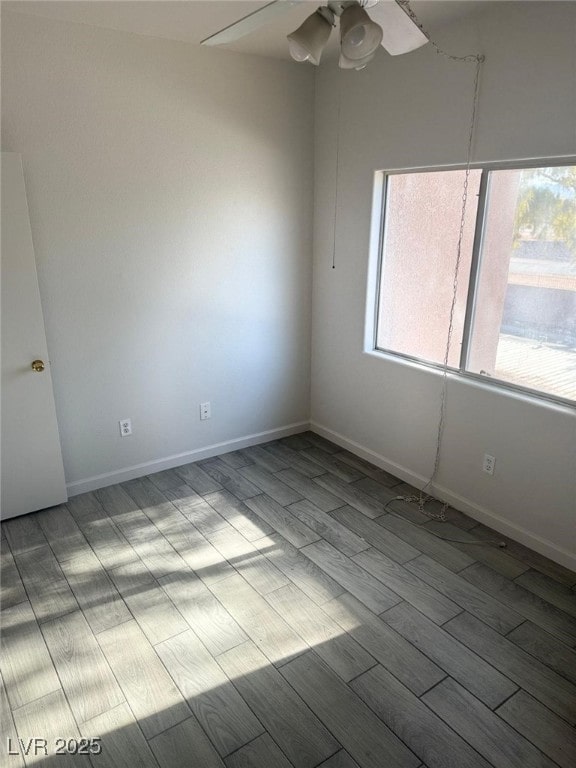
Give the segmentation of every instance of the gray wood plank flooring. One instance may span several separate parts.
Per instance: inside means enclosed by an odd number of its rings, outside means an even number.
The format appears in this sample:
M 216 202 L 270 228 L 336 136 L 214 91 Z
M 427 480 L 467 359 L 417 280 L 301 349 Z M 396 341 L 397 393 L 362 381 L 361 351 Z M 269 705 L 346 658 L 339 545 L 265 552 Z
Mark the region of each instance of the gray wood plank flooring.
M 495 570 L 502 575 L 510 579 L 514 579 L 528 570 L 528 566 L 510 555 L 504 550 L 496 547 L 484 546 L 478 546 L 477 542 L 482 541 L 474 533 L 474 529 L 467 531 L 449 522 L 431 521 L 424 527 L 439 535 L 452 539 L 451 546 L 469 555 L 472 559 L 482 562 Z M 494 541 L 500 541 L 496 537 Z
M 377 508 L 382 513 L 391 510 L 413 523 L 418 524 L 424 524 L 428 522 L 429 518 L 418 510 L 417 506 L 395 498 L 404 495 L 394 487 L 391 488 L 370 477 L 365 477 L 351 484 L 351 488 L 373 498 L 382 505 Z M 376 513 L 373 517 L 378 517 Z
M 479 699 L 492 708 L 503 702 L 518 690 L 517 686 L 441 628 L 407 603 L 401 603 L 383 614 L 381 618 L 400 634 L 433 660 L 440 667 Z
M 505 638 L 469 614 L 463 613 L 446 625 L 446 630 L 516 683 L 552 710 L 572 723 L 576 725 L 576 687 L 542 663 L 537 661 Z
M 329 670 L 314 652 L 309 652 L 281 667 L 282 674 L 309 706 L 327 726 L 338 740 L 358 761 L 364 768 L 379 768 L 383 765 L 393 765 L 399 768 L 416 768 L 420 761 L 384 723 L 361 700 L 351 688 Z
M 527 570 L 514 581 L 558 608 L 576 618 L 576 593 L 568 587 L 560 584 L 550 577 L 533 570 Z
M 348 591 L 353 594 L 375 613 L 379 613 L 399 602 L 401 598 L 352 559 L 347 557 L 326 541 L 322 541 L 303 548 L 302 553 L 330 575 Z
M 485 565 L 477 563 L 462 571 L 462 577 L 466 580 L 492 595 L 503 604 L 542 627 L 568 644 L 576 645 L 576 618 L 567 614 L 545 599 L 515 582 L 506 579 Z
M 319 509 L 316 505 L 307 499 L 289 506 L 290 511 L 319 535 L 346 555 L 350 557 L 370 547 L 369 543 L 349 529 L 346 525 L 342 525 L 338 520 Z M 342 510 L 351 510 L 351 507 L 342 507 Z
M 200 495 L 204 495 L 222 489 L 222 485 L 205 471 L 199 464 L 192 463 L 176 468 L 174 471 L 179 477 Z
M 313 461 L 304 457 L 301 453 L 293 449 L 286 444 L 281 442 L 273 442 L 264 446 L 263 450 L 275 457 L 283 461 L 287 466 L 296 470 L 301 474 L 309 478 L 313 478 L 325 473 L 326 470 L 320 465 Z
M 371 520 L 350 506 L 346 506 L 333 512 L 332 517 L 346 527 L 350 528 L 367 543 L 398 563 L 404 563 L 419 556 L 421 552 L 388 530 L 384 530 L 376 522 Z M 368 549 L 365 545 L 362 549 Z
M 253 446 L 242 450 L 242 454 L 248 458 L 250 462 L 258 464 L 268 471 L 276 473 L 289 468 L 292 464 L 286 461 L 279 456 L 275 455 L 264 447 L 260 446 Z
M 88 493 L 80 496 L 72 497 L 68 503 L 68 507 L 92 549 L 105 568 L 113 568 L 139 559 L 137 555 L 112 519 L 108 515 L 92 493 Z
M 260 594 L 266 594 L 288 584 L 288 578 L 251 543 L 246 540 L 238 531 L 231 526 L 218 531 L 208 537 L 213 546 L 219 551 L 221 555 L 229 561 Z
M 247 634 L 272 663 L 281 664 L 292 657 L 300 654 L 307 649 L 307 645 L 287 623 L 243 578 L 239 573 L 211 586 L 211 590 Z
M 559 583 L 569 586 L 575 586 L 575 573 L 572 571 L 517 542 L 482 524 L 479 524 L 473 528 L 474 535 L 482 539 L 499 539 L 504 541 L 507 545 L 507 553 L 515 557 L 527 566 L 549 576 Z
M 0 701 L 4 738 L 48 738 L 49 753 L 33 761 L 18 748 L 12 756 L 0 742 L 2 765 L 75 766 L 98 768 L 366 768 L 571 768 L 576 762 L 576 574 L 509 539 L 506 551 L 473 545 L 472 541 L 504 538 L 453 509 L 447 524 L 433 522 L 411 502 L 390 500 L 411 490 L 406 483 L 309 431 L 77 496 L 61 506 L 2 522 L 1 561 Z M 102 755 L 55 756 L 53 740 L 101 737 Z M 432 533 L 466 543 L 444 542 Z
M 292 768 L 292 763 L 287 759 L 268 733 L 266 733 L 251 742 L 227 758 L 225 762 L 227 768 L 270 768 L 271 765 L 275 768 Z
M 205 537 L 209 538 L 210 535 L 228 527 L 228 525 L 222 516 L 210 505 L 203 498 L 199 501 L 194 500 L 190 502 L 187 496 L 182 496 L 180 491 L 174 492 L 166 492 L 167 497 L 180 511 Z
M 174 507 L 180 508 L 176 501 L 181 501 L 186 508 L 202 502 L 202 497 L 182 482 L 175 488 L 159 490 L 148 477 L 135 479 L 122 484 L 123 488 L 139 507 L 157 527 L 161 530 L 169 526 L 170 522 L 179 519 Z M 175 499 L 174 503 L 171 499 Z
M 446 677 L 446 673 L 432 661 L 381 619 L 375 615 L 351 594 L 346 593 L 326 604 L 322 607 L 339 625 L 345 631 L 355 639 L 383 666 L 390 671 L 407 687 L 418 696 Z
M 260 466 L 256 465 L 243 467 L 239 471 L 240 474 L 272 498 L 279 504 L 283 506 L 293 503 L 302 499 L 303 495 L 295 489 L 293 485 L 288 485 L 279 478 L 279 474 L 275 476 Z
M 224 768 L 224 763 L 195 717 L 191 717 L 186 720 L 164 731 L 151 739 L 150 744 L 161 768 L 190 768 L 194 766 L 205 768 Z
M 117 706 L 80 724 L 81 735 L 88 739 L 93 738 L 94 734 L 106 734 L 105 748 L 95 760 L 100 768 L 132 768 L 136 765 L 140 768 L 158 768 L 158 764 L 144 736 L 129 707 L 126 703 L 122 703 Z
M 61 563 L 69 559 L 92 552 L 84 536 L 68 510 L 63 504 L 56 507 L 45 510 L 45 514 L 38 517 L 38 522 L 57 560 Z
M 10 546 L 11 551 L 14 556 L 22 554 L 38 547 L 42 547 L 48 543 L 40 526 L 37 515 L 26 515 L 2 522 L 2 529 Z
M 252 498 L 246 499 L 247 506 L 267 522 L 272 528 L 283 536 L 289 543 L 298 548 L 319 540 L 320 536 L 302 522 L 287 509 L 265 494 L 262 494 Z
M 220 459 L 225 463 L 232 468 L 237 469 L 254 464 L 254 461 L 242 450 L 236 450 L 221 455 Z
M 166 470 L 148 475 L 148 479 L 152 482 L 157 489 L 163 492 L 171 489 L 175 489 L 182 485 L 183 481 L 182 477 L 173 470 Z M 179 468 L 182 470 L 185 468 Z
M 481 589 L 474 586 L 460 576 L 444 568 L 427 556 L 424 555 L 406 564 L 406 569 L 417 575 L 433 587 L 448 597 L 454 602 L 494 628 L 504 634 L 522 623 L 523 617 L 510 608 L 492 597 Z
M 153 645 L 182 632 L 188 628 L 187 623 L 152 574 L 141 565 L 131 564 L 110 571 L 111 578 L 130 611 L 149 640 Z
M 371 549 L 356 555 L 353 559 L 367 570 L 394 592 L 402 597 L 431 618 L 436 623 L 441 624 L 460 613 L 461 609 L 456 603 L 402 566 L 375 549 Z
M 208 652 L 190 629 L 183 633 L 161 643 L 156 647 L 156 651 L 196 717 L 220 755 L 224 757 L 247 743 L 262 733 L 264 729 L 244 700 L 236 690 L 212 655 Z
M 223 490 L 214 492 L 205 496 L 207 502 L 234 527 L 246 540 L 253 541 L 259 539 L 266 535 L 273 533 L 274 529 L 232 494 L 227 491 Z
M 339 450 L 335 457 L 359 471 L 362 477 L 369 477 L 377 481 L 387 487 L 394 487 L 400 483 L 399 479 L 393 475 L 381 469 L 376 467 L 369 462 L 345 450 Z
M 76 609 L 78 605 L 70 587 L 50 547 L 46 545 L 14 557 L 31 604 L 38 621 L 45 621 L 67 613 Z
M 259 550 L 275 563 L 278 568 L 297 586 L 315 602 L 320 605 L 344 592 L 344 588 L 300 551 L 278 534 L 268 537 L 264 537 L 255 543 Z
M 304 456 L 317 463 L 325 469 L 332 475 L 348 483 L 363 478 L 363 473 L 338 459 L 334 454 L 330 454 L 321 448 L 316 447 L 312 447 L 302 452 Z
M 453 680 L 447 679 L 423 696 L 423 701 L 453 728 L 464 736 L 469 743 L 486 759 L 503 768 L 553 768 L 554 763 L 540 752 L 533 744 L 519 734 L 505 722 Z
M 378 666 L 360 677 L 352 683 L 352 687 L 358 694 L 376 713 L 404 742 L 418 756 L 425 759 L 430 768 L 487 768 L 488 763 L 479 756 L 465 740 L 440 720 L 433 710 L 428 708 L 423 701 L 414 695 L 382 667 Z
M 200 467 L 217 483 L 235 495 L 240 499 L 246 499 L 261 493 L 261 489 L 242 476 L 238 471 L 230 467 L 219 457 L 200 462 Z
M 339 497 L 343 502 L 356 509 L 363 514 L 370 518 L 377 518 L 385 512 L 384 505 L 354 485 L 329 474 L 316 477 L 313 481 L 334 495 Z
M 98 640 L 126 698 L 146 737 L 150 738 L 190 716 L 190 711 L 178 689 L 176 683 L 169 675 L 160 659 L 134 620 L 130 621 L 107 630 L 98 635 Z M 129 647 L 130 653 L 125 652 Z
M 450 570 L 457 572 L 470 565 L 474 562 L 474 557 L 458 550 L 449 543 L 442 541 L 436 536 L 431 534 L 427 528 L 412 524 L 407 520 L 396 516 L 390 508 L 389 513 L 379 518 L 376 522 L 404 541 L 410 544 L 422 553 L 427 554 L 437 562 Z
M 41 624 L 41 629 L 71 709 L 78 723 L 85 721 L 105 712 L 124 701 L 124 697 L 85 618 L 80 610 Z
M 348 753 L 344 750 L 340 750 L 340 751 L 321 764 L 320 768 L 359 768 L 358 763 L 352 759 Z M 422 768 L 422 766 L 418 767 Z
M 520 691 L 512 697 L 497 710 L 497 714 L 526 738 L 532 742 L 545 754 L 564 768 L 572 768 L 576 763 L 576 730 L 562 720 L 524 691 Z
M 172 521 L 164 531 L 164 535 L 188 567 L 193 570 L 206 583 L 226 578 L 235 572 L 233 568 L 191 522 L 180 514 L 179 519 Z M 182 567 L 170 573 L 179 573 L 186 572 L 186 568 Z
M 25 743 L 29 743 L 29 739 L 41 738 L 46 740 L 46 758 L 32 756 L 28 758 L 28 764 L 37 764 L 41 760 L 42 768 L 57 768 L 64 761 L 67 766 L 90 768 L 90 760 L 88 755 L 74 754 L 64 756 L 55 754 L 56 739 L 79 739 L 80 735 L 78 727 L 65 696 L 62 691 L 58 690 L 43 697 L 35 700 L 13 711 L 15 725 L 19 736 Z M 39 755 L 44 754 L 40 750 Z
M 18 737 L 12 713 L 1 674 L 0 675 L 0 721 L 2 724 L 3 737 L 0 741 L 0 765 L 12 768 L 24 768 L 24 758 L 20 751 L 12 749 L 12 745 L 18 743 Z M 14 752 L 17 754 L 10 754 Z
M 508 639 L 540 661 L 576 685 L 576 651 L 568 647 L 558 639 L 530 621 L 526 621 L 507 635 Z
M 250 641 L 229 651 L 218 658 L 220 664 L 258 717 L 268 732 L 293 764 L 307 768 L 311 768 L 338 749 L 338 743 L 316 717 L 311 713 L 302 700 L 274 667 L 268 665 L 266 659 Z
M 0 543 L 0 605 L 4 608 L 8 608 L 26 600 L 28 595 L 25 590 L 8 543 L 6 539 L 2 539 Z
M 139 507 L 122 486 L 118 485 L 99 490 L 96 495 L 101 502 L 105 510 L 113 517 L 116 524 L 126 539 L 149 570 L 157 577 L 180 570 L 184 564 L 180 556 L 162 534 L 159 529 Z
M 292 488 L 298 491 L 302 496 L 324 512 L 329 512 L 343 505 L 342 500 L 320 487 L 310 479 L 301 474 L 297 470 L 287 469 L 276 474 L 281 480 Z
M 215 656 L 226 651 L 247 640 L 245 634 L 220 602 L 214 596 L 192 570 L 187 572 L 167 575 L 158 581 L 182 615 L 210 653 Z
M 375 659 L 368 653 L 348 634 L 343 634 L 339 625 L 308 597 L 292 584 L 267 595 L 267 600 L 308 645 L 314 649 L 330 668 L 347 682 L 376 664 Z
M 62 562 L 61 567 L 80 606 L 92 630 L 95 634 L 132 618 L 131 614 L 115 587 L 108 573 L 103 567 L 94 553 L 90 550 L 78 557 Z
M 30 604 L 27 601 L 2 609 L 2 620 L 0 668 L 6 691 L 13 710 L 34 700 L 60 689 L 60 682 Z

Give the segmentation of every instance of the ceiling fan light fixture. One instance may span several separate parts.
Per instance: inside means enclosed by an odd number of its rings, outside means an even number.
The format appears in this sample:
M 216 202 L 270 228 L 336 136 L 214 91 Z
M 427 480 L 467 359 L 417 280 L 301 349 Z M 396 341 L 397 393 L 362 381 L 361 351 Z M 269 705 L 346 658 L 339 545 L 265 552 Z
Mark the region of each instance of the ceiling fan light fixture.
M 346 60 L 361 60 L 375 53 L 382 40 L 383 32 L 381 27 L 372 21 L 364 9 L 358 3 L 345 8 L 340 17 L 341 51 Z M 355 67 L 342 67 L 346 69 Z
M 363 58 L 354 60 L 348 58 L 341 52 L 338 63 L 339 69 L 353 69 L 357 71 L 365 68 L 375 57 L 377 51 L 374 51 Z
M 328 9 L 319 9 L 309 16 L 298 29 L 287 36 L 290 54 L 295 61 L 308 61 L 315 65 L 319 64 L 322 52 L 328 41 L 332 30 L 332 25 L 323 11 Z

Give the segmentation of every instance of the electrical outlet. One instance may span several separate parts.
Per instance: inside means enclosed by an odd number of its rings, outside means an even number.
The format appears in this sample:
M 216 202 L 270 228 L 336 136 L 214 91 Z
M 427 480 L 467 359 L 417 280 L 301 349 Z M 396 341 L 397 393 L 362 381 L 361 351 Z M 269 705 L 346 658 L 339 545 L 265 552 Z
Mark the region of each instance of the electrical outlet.
M 484 455 L 482 470 L 486 473 L 492 475 L 494 474 L 495 465 L 495 461 L 496 461 L 495 457 L 488 454 Z
M 132 434 L 132 430 L 131 419 L 123 419 L 119 421 L 120 433 L 122 437 L 128 436 Z
M 200 404 L 200 420 L 206 420 L 211 418 L 211 402 L 205 402 Z

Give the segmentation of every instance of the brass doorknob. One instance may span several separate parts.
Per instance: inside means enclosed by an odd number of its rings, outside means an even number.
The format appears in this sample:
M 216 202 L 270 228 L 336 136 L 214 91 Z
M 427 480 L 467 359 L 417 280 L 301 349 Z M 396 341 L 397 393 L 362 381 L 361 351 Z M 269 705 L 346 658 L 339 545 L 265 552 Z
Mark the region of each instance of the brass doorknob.
M 31 364 L 32 369 L 36 372 L 41 372 L 45 370 L 45 365 L 43 361 L 38 359 L 34 360 Z

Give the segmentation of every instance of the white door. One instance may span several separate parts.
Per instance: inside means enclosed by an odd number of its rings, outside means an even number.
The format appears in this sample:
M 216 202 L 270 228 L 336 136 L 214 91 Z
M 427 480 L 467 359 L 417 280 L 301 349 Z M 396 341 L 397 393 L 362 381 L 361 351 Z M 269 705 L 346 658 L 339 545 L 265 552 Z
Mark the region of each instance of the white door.
M 1 171 L 1 377 L 1 517 L 5 519 L 65 502 L 67 496 L 45 333 L 20 154 L 2 152 Z

